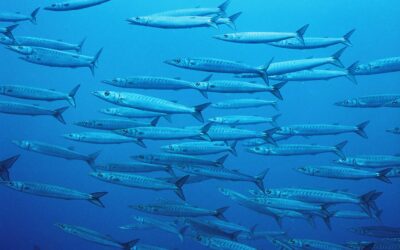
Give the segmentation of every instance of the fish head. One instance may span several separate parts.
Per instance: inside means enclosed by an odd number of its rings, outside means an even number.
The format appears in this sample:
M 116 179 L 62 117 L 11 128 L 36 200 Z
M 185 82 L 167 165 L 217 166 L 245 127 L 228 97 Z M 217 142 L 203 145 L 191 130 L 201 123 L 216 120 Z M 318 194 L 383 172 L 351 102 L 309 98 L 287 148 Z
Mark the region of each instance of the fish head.
M 109 80 L 102 80 L 102 83 L 109 84 L 109 85 L 118 86 L 125 85 L 127 81 L 128 80 L 124 78 L 120 78 L 119 77 Z
M 128 18 L 127 20 L 130 24 L 145 25 L 149 23 L 151 19 L 150 17 L 144 16 L 135 16 L 137 17 Z
M 267 148 L 269 147 L 264 147 L 257 146 L 248 148 L 247 147 L 247 151 L 251 153 L 262 154 L 269 154 L 271 153 L 271 149 Z
M 95 122 L 90 120 L 86 120 L 88 121 L 81 121 L 72 123 L 77 126 L 89 128 L 91 128 L 95 127 Z
M 187 67 L 193 65 L 197 64 L 196 63 L 195 61 L 188 58 L 174 58 L 176 59 L 172 59 L 166 60 L 163 62 L 169 65 L 180 67 Z
M 334 163 L 346 165 L 357 165 L 356 160 L 357 159 L 353 158 L 347 157 L 348 158 L 340 159 L 342 158 L 333 161 Z
M 105 173 L 106 172 L 97 171 L 95 172 L 91 172 L 89 175 L 95 178 L 105 180 L 112 181 L 113 179 L 113 175 Z
M 395 133 L 397 134 L 400 133 L 400 127 L 398 127 L 391 129 L 387 129 L 386 132 Z M 1 86 L 0 89 L 1 91 Z
M 169 144 L 171 145 L 167 145 L 161 146 L 161 150 L 165 151 L 166 152 L 177 152 L 179 149 L 177 145 L 175 144 Z
M 1 36 L 0 39 L 0 43 L 4 45 L 13 45 L 15 44 L 14 40 L 9 37 L 5 36 Z
M 63 134 L 62 136 L 67 139 L 72 140 L 80 140 L 81 138 L 82 137 L 78 134 L 74 133 L 70 133 L 66 134 Z
M 60 223 L 55 223 L 54 225 L 61 229 L 65 231 L 70 231 L 70 229 L 69 225 Z
M 147 155 L 142 154 L 138 155 L 132 156 L 132 158 L 138 161 L 151 163 L 153 160 L 153 156 L 151 155 Z
M 135 136 L 137 134 L 137 130 L 135 129 L 131 129 L 125 128 L 127 129 L 123 129 L 115 130 L 114 133 L 125 136 L 132 135 L 130 136 Z
M 151 212 L 153 211 L 153 207 L 151 206 L 146 205 L 142 204 L 137 204 L 139 205 L 130 205 L 129 207 L 136 210 L 141 211 L 147 212 Z
M 15 46 L 11 45 L 6 47 L 12 51 L 16 52 L 23 55 L 29 55 L 33 54 L 34 50 L 33 48 L 28 46 L 23 46 L 17 45 Z
M 213 38 L 220 40 L 226 41 L 230 41 L 235 39 L 239 39 L 241 38 L 240 34 L 236 33 L 229 33 L 231 34 L 226 34 L 214 35 Z
M 91 93 L 101 99 L 109 101 L 118 100 L 119 98 L 119 96 L 117 92 L 111 91 L 95 91 Z
M 214 117 L 210 118 L 207 120 L 213 123 L 222 123 L 223 122 L 223 118 L 221 117 Z
M 266 189 L 264 193 L 265 196 L 270 197 L 280 197 L 280 193 L 282 193 L 277 189 Z
M 116 114 L 116 109 L 114 108 L 103 108 L 105 109 L 100 109 L 99 111 L 104 114 L 112 115 Z
M 209 82 L 205 81 L 196 81 L 198 82 L 194 82 L 192 85 L 192 87 L 198 90 L 208 90 L 209 88 L 209 84 L 210 86 Z
M 208 245 L 211 243 L 210 240 L 210 238 L 204 235 L 198 234 L 194 236 L 193 239 L 198 242 L 202 244 L 207 246 Z
M 290 246 L 298 248 L 303 248 L 307 249 L 305 245 L 304 247 L 302 241 L 298 239 L 295 239 L 291 238 L 293 239 L 288 239 L 287 242 Z
M 12 144 L 13 143 L 19 147 L 23 149 L 29 149 L 31 147 L 31 143 L 29 141 L 23 140 L 12 140 Z
M 400 99 L 395 99 L 397 100 L 394 100 L 384 105 L 387 107 L 400 107 Z
M 314 169 L 311 167 L 305 166 L 301 166 L 303 167 L 298 167 L 294 169 L 295 171 L 306 174 L 312 174 L 314 173 Z
M 334 103 L 337 106 L 349 107 L 353 107 L 357 105 L 358 103 L 357 99 L 348 99 Z
M 10 188 L 18 190 L 22 190 L 23 186 L 22 183 L 13 181 L 1 181 L 0 183 Z
M 141 223 L 143 223 L 145 221 L 144 217 L 138 216 L 134 216 L 132 217 L 136 222 Z

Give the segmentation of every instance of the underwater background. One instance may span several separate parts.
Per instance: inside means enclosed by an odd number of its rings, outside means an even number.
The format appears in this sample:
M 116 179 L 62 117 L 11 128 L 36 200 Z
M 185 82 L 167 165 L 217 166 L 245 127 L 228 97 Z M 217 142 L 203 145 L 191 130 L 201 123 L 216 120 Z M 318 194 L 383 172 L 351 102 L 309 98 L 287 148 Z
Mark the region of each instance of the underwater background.
M 156 245 L 167 248 L 190 249 L 204 249 L 201 245 L 187 238 L 182 244 L 176 235 L 157 230 L 122 230 L 118 227 L 132 222 L 131 215 L 146 215 L 129 208 L 128 205 L 155 202 L 158 197 L 177 200 L 175 193 L 166 191 L 158 192 L 124 187 L 101 182 L 89 176 L 90 167 L 82 161 L 68 161 L 21 150 L 10 141 L 15 140 L 36 140 L 58 145 L 73 146 L 80 152 L 91 153 L 102 149 L 98 163 L 130 161 L 130 156 L 142 153 L 160 152 L 160 146 L 172 143 L 168 141 L 146 141 L 147 150 L 134 144 L 98 145 L 67 141 L 60 135 L 71 132 L 87 131 L 71 124 L 76 121 L 106 117 L 99 109 L 113 106 L 91 95 L 91 91 L 102 90 L 130 91 L 163 98 L 191 106 L 208 102 L 195 90 L 170 91 L 121 89 L 101 83 L 104 79 L 142 75 L 177 77 L 191 81 L 200 81 L 209 73 L 178 69 L 162 63 L 167 59 L 182 57 L 211 57 L 242 61 L 254 65 L 262 65 L 274 57 L 276 61 L 314 57 L 329 56 L 338 50 L 342 45 L 316 50 L 287 50 L 265 45 L 253 45 L 226 43 L 211 38 L 215 34 L 233 32 L 228 27 L 173 30 L 166 30 L 128 25 L 125 18 L 168 10 L 198 6 L 218 6 L 221 0 L 113 0 L 100 6 L 76 11 L 58 13 L 41 10 L 38 15 L 38 25 L 26 23 L 15 31 L 15 35 L 27 35 L 57 39 L 77 43 L 87 37 L 82 53 L 93 56 L 100 48 L 104 48 L 94 77 L 85 69 L 50 68 L 27 63 L 5 48 L 0 48 L 0 84 L 16 84 L 45 87 L 67 92 L 78 83 L 82 85 L 76 97 L 77 108 L 70 107 L 65 113 L 66 125 L 57 122 L 51 117 L 31 117 L 0 114 L 0 129 L 1 160 L 16 154 L 22 155 L 11 170 L 11 179 L 48 183 L 88 192 L 106 191 L 110 193 L 103 198 L 106 208 L 102 209 L 83 201 L 66 201 L 27 195 L 4 187 L 0 187 L 0 250 L 25 250 L 37 245 L 42 249 L 72 250 L 91 249 L 109 249 L 66 234 L 57 228 L 53 223 L 63 223 L 83 226 L 110 235 L 122 241 L 139 238 L 141 243 Z M 238 31 L 294 31 L 305 24 L 311 24 L 305 36 L 341 36 L 352 29 L 357 29 L 351 39 L 354 46 L 347 48 L 342 58 L 345 65 L 398 55 L 400 39 L 400 2 L 395 0 L 338 0 L 334 1 L 314 0 L 233 0 L 228 13 L 244 12 L 236 23 Z M 289 143 L 315 143 L 323 145 L 334 145 L 345 140 L 350 141 L 344 149 L 345 155 L 368 154 L 400 154 L 400 137 L 384 131 L 400 125 L 400 112 L 397 108 L 353 109 L 332 105 L 338 100 L 365 95 L 400 93 L 400 72 L 367 76 L 357 76 L 358 86 L 343 77 L 327 81 L 299 82 L 288 83 L 281 91 L 284 99 L 278 103 L 280 111 L 276 111 L 270 107 L 238 110 L 221 110 L 209 108 L 204 113 L 205 118 L 226 114 L 233 114 L 270 116 L 280 113 L 279 125 L 306 123 L 326 123 L 357 124 L 367 120 L 372 121 L 365 130 L 370 138 L 366 140 L 355 134 L 306 138 L 290 138 Z M 328 189 L 348 189 L 351 193 L 362 194 L 375 189 L 383 192 L 377 203 L 383 211 L 382 222 L 388 226 L 400 226 L 400 179 L 392 179 L 393 185 L 375 180 L 351 181 L 327 179 L 302 175 L 292 169 L 307 164 L 330 164 L 338 157 L 333 154 L 310 156 L 265 156 L 250 154 L 238 145 L 238 157 L 229 156 L 224 166 L 254 175 L 266 168 L 270 169 L 265 181 L 265 187 L 302 187 Z M 239 206 L 218 192 L 217 187 L 225 187 L 244 193 L 255 186 L 251 183 L 211 180 L 184 186 L 187 202 L 210 209 L 231 206 L 225 215 L 229 220 L 249 227 L 258 223 L 258 230 L 281 230 L 273 219 Z M 352 240 L 363 240 L 367 238 L 351 233 L 348 228 L 356 226 L 380 224 L 373 220 L 354 220 L 332 219 L 332 232 L 319 219 L 314 229 L 304 220 L 283 219 L 283 230 L 293 237 L 317 239 L 340 243 Z M 37 7 L 48 5 L 53 1 L 16 0 L 2 0 L 0 4 L 0 11 L 19 11 L 29 13 Z M 246 94 L 221 94 L 209 93 L 209 100 L 215 102 L 235 97 L 253 97 L 275 100 L 269 93 Z M 162 119 L 158 126 L 193 126 L 201 124 L 188 115 L 174 115 L 172 125 Z M 259 249 L 273 249 L 267 240 L 256 240 L 247 243 Z M 63 102 L 41 103 L 47 107 L 65 106 Z M 270 124 L 245 127 L 257 130 L 266 130 Z M 215 74 L 213 79 L 232 79 L 231 75 Z M 148 176 L 167 177 L 166 173 L 155 173 Z M 14 100 L 2 96 L 0 100 Z M 27 101 L 34 104 L 41 102 Z

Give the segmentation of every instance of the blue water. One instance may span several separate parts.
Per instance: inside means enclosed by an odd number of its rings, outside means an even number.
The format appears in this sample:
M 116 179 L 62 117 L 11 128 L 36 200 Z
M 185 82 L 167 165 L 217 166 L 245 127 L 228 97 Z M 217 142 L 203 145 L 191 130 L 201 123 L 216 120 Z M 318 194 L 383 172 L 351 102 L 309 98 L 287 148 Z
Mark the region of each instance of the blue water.
M 0 83 L 17 84 L 54 88 L 61 91 L 69 91 L 78 83 L 83 84 L 77 95 L 77 109 L 71 108 L 64 114 L 68 125 L 63 125 L 50 117 L 26 117 L 0 114 L 0 129 L 1 160 L 18 153 L 22 155 L 11 171 L 11 179 L 49 183 L 89 192 L 109 191 L 103 200 L 106 208 L 102 209 L 84 201 L 66 201 L 32 196 L 6 188 L 0 188 L 0 250 L 29 250 L 36 244 L 45 250 L 109 249 L 66 234 L 52 224 L 59 223 L 79 225 L 109 234 L 122 241 L 140 238 L 142 243 L 181 249 L 204 249 L 188 238 L 181 244 L 176 236 L 157 230 L 137 231 L 119 230 L 119 226 L 131 223 L 131 215 L 145 215 L 128 208 L 128 205 L 156 201 L 157 197 L 177 200 L 173 192 L 157 192 L 128 188 L 100 182 L 88 175 L 90 169 L 85 162 L 63 160 L 21 150 L 10 142 L 15 139 L 37 140 L 60 145 L 73 146 L 80 152 L 90 153 L 103 150 L 98 162 L 121 162 L 129 160 L 129 156 L 141 153 L 159 152 L 159 147 L 170 142 L 146 142 L 148 149 L 143 149 L 133 144 L 107 146 L 76 143 L 62 139 L 61 134 L 86 130 L 72 125 L 73 121 L 107 117 L 98 113 L 98 109 L 113 106 L 92 96 L 91 91 L 117 88 L 99 83 L 104 79 L 137 75 L 170 76 L 195 81 L 203 79 L 207 73 L 174 68 L 163 63 L 165 59 L 200 56 L 222 58 L 243 61 L 253 65 L 262 65 L 272 57 L 277 61 L 315 56 L 327 56 L 339 49 L 342 45 L 311 51 L 286 50 L 263 45 L 247 45 L 228 43 L 212 39 L 212 35 L 232 31 L 222 26 L 220 31 L 209 28 L 182 30 L 164 30 L 128 25 L 125 18 L 167 10 L 198 6 L 217 6 L 221 1 L 212 0 L 194 1 L 174 1 L 114 0 L 105 4 L 84 10 L 57 13 L 41 10 L 38 15 L 38 25 L 22 23 L 15 34 L 60 39 L 76 43 L 86 36 L 87 40 L 83 50 L 85 54 L 94 55 L 100 47 L 104 49 L 94 78 L 87 69 L 71 69 L 49 68 L 24 62 L 13 52 L 0 47 Z M 238 31 L 294 31 L 306 23 L 311 24 L 306 36 L 341 36 L 351 29 L 357 28 L 351 40 L 355 47 L 349 47 L 343 57 L 344 65 L 398 55 L 400 38 L 399 21 L 400 2 L 393 0 L 313 1 L 299 0 L 260 0 L 244 1 L 234 0 L 228 10 L 229 13 L 244 12 L 237 22 Z M 400 125 L 399 109 L 351 109 L 334 106 L 334 102 L 347 98 L 371 94 L 400 93 L 400 73 L 384 74 L 358 77 L 358 86 L 344 78 L 306 83 L 289 83 L 282 90 L 284 101 L 279 102 L 281 117 L 278 124 L 285 125 L 300 123 L 326 123 L 357 124 L 366 120 L 372 121 L 366 130 L 369 136 L 368 141 L 354 134 L 320 137 L 291 139 L 287 142 L 312 143 L 333 145 L 345 140 L 350 140 L 344 150 L 346 155 L 363 154 L 400 154 L 400 141 L 398 136 L 386 133 L 385 129 Z M 328 164 L 337 157 L 331 153 L 314 156 L 268 157 L 248 154 L 239 146 L 239 157 L 229 156 L 225 166 L 255 175 L 265 168 L 271 168 L 264 184 L 268 187 L 304 187 L 328 189 L 344 189 L 359 194 L 375 189 L 384 193 L 377 203 L 383 210 L 382 220 L 385 225 L 400 226 L 399 180 L 394 179 L 391 185 L 376 180 L 354 181 L 339 181 L 301 175 L 291 169 L 306 164 Z M 206 208 L 232 207 L 225 214 L 229 220 L 248 226 L 258 224 L 259 230 L 280 230 L 273 219 L 236 205 L 217 191 L 217 187 L 226 187 L 245 193 L 247 189 L 255 187 L 250 183 L 235 183 L 212 180 L 207 182 L 185 186 L 184 191 L 188 202 Z M 349 227 L 378 224 L 372 220 L 361 221 L 333 219 L 331 232 L 318 220 L 315 230 L 304 221 L 284 219 L 284 228 L 292 237 L 318 239 L 340 243 L 345 241 L 368 239 L 348 232 Z M 208 101 L 195 91 L 148 91 L 134 90 L 135 92 L 159 97 L 189 105 L 197 105 Z M 12 1 L 0 1 L 0 10 L 29 13 L 39 5 L 44 6 L 53 1 L 16 0 Z M 278 113 L 271 108 L 222 111 L 210 108 L 203 112 L 206 118 L 223 114 L 249 114 L 271 116 Z M 236 97 L 257 97 L 273 100 L 273 96 L 266 93 L 247 95 L 228 95 L 211 93 L 208 98 L 213 102 Z M 175 115 L 172 126 L 200 125 L 197 121 L 188 115 Z M 264 239 L 247 243 L 259 249 L 273 249 Z M 64 102 L 40 103 L 50 108 L 65 106 Z M 214 79 L 230 79 L 230 75 L 216 74 Z M 252 126 L 253 130 L 264 130 L 269 126 Z M 162 119 L 159 126 L 171 126 Z M 162 172 L 150 176 L 166 176 Z M 1 100 L 14 100 L 2 96 Z

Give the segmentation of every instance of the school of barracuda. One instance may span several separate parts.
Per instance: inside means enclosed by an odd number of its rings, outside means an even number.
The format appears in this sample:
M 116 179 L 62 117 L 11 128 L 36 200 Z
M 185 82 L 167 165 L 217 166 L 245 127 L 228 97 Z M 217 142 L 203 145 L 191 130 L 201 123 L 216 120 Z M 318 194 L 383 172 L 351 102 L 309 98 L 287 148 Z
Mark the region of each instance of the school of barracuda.
M 165 63 L 174 67 L 206 72 L 232 74 L 236 79 L 212 80 L 212 74 L 196 82 L 160 76 L 143 76 L 121 77 L 103 80 L 100 90 L 93 92 L 93 96 L 117 106 L 100 110 L 111 118 L 70 122 L 79 127 L 95 130 L 76 132 L 66 131 L 63 137 L 68 140 L 96 144 L 111 144 L 132 143 L 145 148 L 148 140 L 171 140 L 161 147 L 160 153 L 133 155 L 130 162 L 97 163 L 96 159 L 101 152 L 81 152 L 69 147 L 25 139 L 12 142 L 21 149 L 49 156 L 86 162 L 92 169 L 90 176 L 105 183 L 104 187 L 115 185 L 158 191 L 174 192 L 181 201 L 155 199 L 153 203 L 131 204 L 132 211 L 145 214 L 136 214 L 120 229 L 135 230 L 154 228 L 177 235 L 180 240 L 192 240 L 211 249 L 252 250 L 251 239 L 267 239 L 266 248 L 286 249 L 400 249 L 400 229 L 372 223 L 380 218 L 379 197 L 383 194 L 378 190 L 367 190 L 363 193 L 353 193 L 350 189 L 322 190 L 310 187 L 296 188 L 291 187 L 271 188 L 264 184 L 264 179 L 272 169 L 267 169 L 254 176 L 225 166 L 225 158 L 240 155 L 236 148 L 237 143 L 242 142 L 248 153 L 269 156 L 312 155 L 330 153 L 338 156 L 334 164 L 300 166 L 292 169 L 300 174 L 329 179 L 363 180 L 372 178 L 389 184 L 400 175 L 400 155 L 347 155 L 343 150 L 348 141 L 340 141 L 335 145 L 295 144 L 282 142 L 296 136 L 304 137 L 353 133 L 367 139 L 366 127 L 371 121 L 362 121 L 358 124 L 298 124 L 278 126 L 279 115 L 268 117 L 245 115 L 223 116 L 224 109 L 271 108 L 278 110 L 278 101 L 267 98 L 285 99 L 282 90 L 288 82 L 324 80 L 344 77 L 357 84 L 356 76 L 400 71 L 400 57 L 385 58 L 363 63 L 356 62 L 346 67 L 340 59 L 346 48 L 353 46 L 350 40 L 355 28 L 341 37 L 318 37 L 306 36 L 308 24 L 293 32 L 237 32 L 235 23 L 242 13 L 227 14 L 231 0 L 227 0 L 217 7 L 201 7 L 163 11 L 155 14 L 126 18 L 128 24 L 167 29 L 182 29 L 227 26 L 234 32 L 213 36 L 221 42 L 249 44 L 266 44 L 283 49 L 317 49 L 336 45 L 345 46 L 335 53 L 321 58 L 298 58 L 288 61 L 276 61 L 272 58 L 260 65 L 251 65 L 221 58 L 166 58 Z M 87 67 L 94 74 L 102 48 L 93 56 L 81 54 L 85 39 L 78 44 L 37 37 L 13 35 L 25 21 L 37 24 L 38 7 L 30 14 L 0 12 L 0 23 L 11 23 L 0 27 L 0 43 L 18 54 L 26 62 L 53 67 L 72 68 Z M 63 112 L 69 109 L 64 105 L 56 109 L 30 104 L 28 100 L 53 101 L 66 101 L 70 106 L 76 107 L 75 97 L 80 86 L 71 86 L 69 92 L 37 87 L 9 84 L 0 84 L 0 94 L 17 100 L 0 100 L 0 112 L 5 114 L 35 116 L 52 116 L 64 124 Z M 186 201 L 185 185 L 199 183 L 211 179 L 219 179 L 222 185 L 214 194 L 276 221 L 278 231 L 268 231 L 236 224 L 234 218 L 227 218 L 224 214 L 228 207 L 200 207 Z M 367 236 L 363 242 L 326 242 L 315 239 L 297 238 L 287 233 L 282 221 L 287 218 L 305 220 L 313 227 L 315 219 L 320 219 L 332 230 L 331 220 L 338 218 L 351 219 L 371 219 L 371 226 L 348 229 L 353 233 Z M 0 177 L 4 186 L 28 194 L 66 200 L 85 200 L 99 207 L 105 207 L 101 199 L 107 192 L 89 193 L 51 184 L 18 181 L 17 177 L 10 178 L 11 168 L 20 155 L 0 161 Z M 243 93 L 268 92 L 265 99 L 229 99 L 219 102 L 199 101 L 197 106 L 188 106 L 183 103 L 135 93 L 133 89 L 171 90 L 193 89 L 207 99 L 209 93 Z M 67 221 L 54 221 L 56 226 L 67 233 L 98 244 L 121 249 L 166 249 L 135 239 L 124 242 L 80 225 L 69 225 Z M 366 96 L 352 97 L 338 101 L 332 105 L 355 108 L 400 108 L 400 94 L 370 94 Z M 45 11 L 70 11 L 82 9 L 114 1 L 106 0 L 69 0 L 44 6 Z M 203 125 L 180 128 L 157 126 L 160 117 L 170 121 L 172 115 L 191 115 Z M 222 187 L 224 181 L 251 182 L 254 188 L 245 193 Z M 201 112 L 209 108 L 220 109 L 221 115 L 205 119 Z M 252 124 L 269 124 L 271 128 L 264 131 L 251 130 Z M 150 172 L 166 172 L 170 177 L 153 178 L 145 175 Z M 385 130 L 397 137 L 400 133 L 400 128 L 396 127 Z M 352 204 L 353 210 L 342 210 L 339 204 Z M 325 65 L 334 65 L 335 69 L 319 69 Z M 204 156 L 222 154 L 212 160 Z M 261 78 L 261 83 L 245 80 Z M 118 90 L 103 90 L 112 85 Z M 152 215 L 165 216 L 156 218 Z

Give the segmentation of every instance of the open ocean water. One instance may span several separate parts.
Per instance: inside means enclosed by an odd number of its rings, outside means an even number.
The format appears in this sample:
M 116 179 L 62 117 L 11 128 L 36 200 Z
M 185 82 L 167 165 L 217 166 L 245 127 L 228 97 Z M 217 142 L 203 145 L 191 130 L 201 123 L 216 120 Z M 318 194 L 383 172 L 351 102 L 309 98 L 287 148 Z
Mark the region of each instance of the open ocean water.
M 168 59 L 183 57 L 211 57 L 245 62 L 251 65 L 263 65 L 273 57 L 275 61 L 330 56 L 344 45 L 313 50 L 293 50 L 273 47 L 263 44 L 235 44 L 212 39 L 213 35 L 235 32 L 228 27 L 185 29 L 160 29 L 128 24 L 124 19 L 163 11 L 200 6 L 205 7 L 218 6 L 221 1 L 211 0 L 198 1 L 194 0 L 112 0 L 99 6 L 68 12 L 52 12 L 41 9 L 37 16 L 37 25 L 24 21 L 14 32 L 14 36 L 25 35 L 56 39 L 76 43 L 86 38 L 82 53 L 93 56 L 100 48 L 104 48 L 93 78 L 88 68 L 71 69 L 47 67 L 28 63 L 19 59 L 20 55 L 4 47 L 0 48 L 0 83 L 33 86 L 68 92 L 77 84 L 82 84 L 76 96 L 77 108 L 71 107 L 64 114 L 67 125 L 63 125 L 51 117 L 35 117 L 0 114 L 0 129 L 1 160 L 16 154 L 22 154 L 10 171 L 11 180 L 47 183 L 88 192 L 107 191 L 107 195 L 102 198 L 105 208 L 100 208 L 84 201 L 67 201 L 29 195 L 4 187 L 0 187 L 0 250 L 18 250 L 33 249 L 35 244 L 43 250 L 109 249 L 65 233 L 53 224 L 60 223 L 82 226 L 109 235 L 120 241 L 140 239 L 140 243 L 154 245 L 171 249 L 206 249 L 188 237 L 181 243 L 176 235 L 155 229 L 147 230 L 123 230 L 118 227 L 133 222 L 132 215 L 151 216 L 132 209 L 128 205 L 155 202 L 160 199 L 180 200 L 172 191 L 156 191 L 130 188 L 103 182 L 89 176 L 90 168 L 84 161 L 70 161 L 22 150 L 13 144 L 11 140 L 35 140 L 67 147 L 73 145 L 78 152 L 91 153 L 101 150 L 97 163 L 132 161 L 129 156 L 160 152 L 160 146 L 180 141 L 146 141 L 147 149 L 142 148 L 132 143 L 111 145 L 89 144 L 66 140 L 62 134 L 90 130 L 73 125 L 78 120 L 108 118 L 98 110 L 114 106 L 95 97 L 91 92 L 99 90 L 129 91 L 171 100 L 190 106 L 235 98 L 254 98 L 276 100 L 270 93 L 240 94 L 209 93 L 209 100 L 205 99 L 195 90 L 154 90 L 124 89 L 104 84 L 100 80 L 139 75 L 178 77 L 193 82 L 203 80 L 210 73 L 176 68 L 162 62 Z M 269 167 L 265 182 L 266 188 L 291 187 L 329 190 L 344 189 L 356 194 L 363 194 L 371 190 L 383 192 L 376 203 L 383 211 L 380 223 L 373 219 L 357 220 L 333 219 L 331 232 L 318 217 L 314 229 L 304 220 L 285 218 L 281 230 L 272 217 L 260 214 L 238 205 L 218 191 L 219 186 L 246 194 L 248 189 L 257 188 L 253 183 L 215 180 L 185 185 L 183 189 L 188 203 L 211 209 L 230 206 L 225 215 L 228 220 L 249 227 L 257 224 L 257 230 L 270 231 L 286 231 L 290 237 L 324 240 L 330 242 L 341 243 L 374 239 L 351 233 L 348 228 L 371 225 L 400 226 L 400 178 L 392 178 L 392 185 L 373 179 L 356 181 L 321 178 L 300 174 L 292 169 L 305 165 L 331 165 L 338 157 L 332 154 L 297 156 L 265 156 L 247 153 L 241 142 L 237 145 L 238 157 L 230 155 L 225 163 L 226 167 L 254 175 Z M 226 115 L 256 115 L 269 117 L 278 114 L 283 114 L 278 120 L 279 125 L 318 123 L 354 125 L 369 120 L 366 130 L 368 140 L 353 133 L 305 138 L 295 137 L 278 143 L 297 143 L 331 145 L 348 140 L 344 150 L 345 155 L 370 154 L 400 154 L 400 136 L 384 131 L 400 125 L 400 108 L 349 108 L 334 106 L 335 102 L 358 96 L 380 94 L 400 94 L 400 73 L 393 73 L 357 76 L 358 86 L 343 77 L 327 81 L 289 82 L 281 90 L 284 100 L 278 102 L 279 112 L 270 107 L 227 110 L 208 108 L 203 113 L 205 118 Z M 346 66 L 358 61 L 364 63 L 381 58 L 398 56 L 400 37 L 399 20 L 400 2 L 395 0 L 340 0 L 334 1 L 312 0 L 233 0 L 228 8 L 228 14 L 244 12 L 236 21 L 237 31 L 294 31 L 305 24 L 311 24 L 304 36 L 339 37 L 355 27 L 351 41 L 354 46 L 347 48 L 341 59 Z M 0 12 L 15 12 L 29 13 L 35 8 L 50 5 L 53 1 L 16 0 L 12 1 L 2 0 L 0 4 Z M 184 127 L 202 124 L 189 115 L 173 115 L 171 124 L 162 118 L 158 126 Z M 15 101 L 55 108 L 69 105 L 65 102 L 43 102 L 31 100 L 21 100 L 1 95 L 1 101 Z M 267 240 L 243 241 L 256 249 L 275 249 Z M 243 126 L 243 128 L 262 131 L 272 127 L 268 124 Z M 215 73 L 212 79 L 234 79 L 232 75 Z M 169 177 L 166 172 L 142 174 L 155 177 Z M 214 160 L 224 154 L 204 156 Z M 341 207 L 358 210 L 357 205 Z M 168 217 L 153 216 L 164 220 L 174 220 Z M 336 68 L 328 65 L 320 68 Z M 0 23 L 3 28 L 8 23 Z M 254 79 L 262 85 L 262 80 Z

